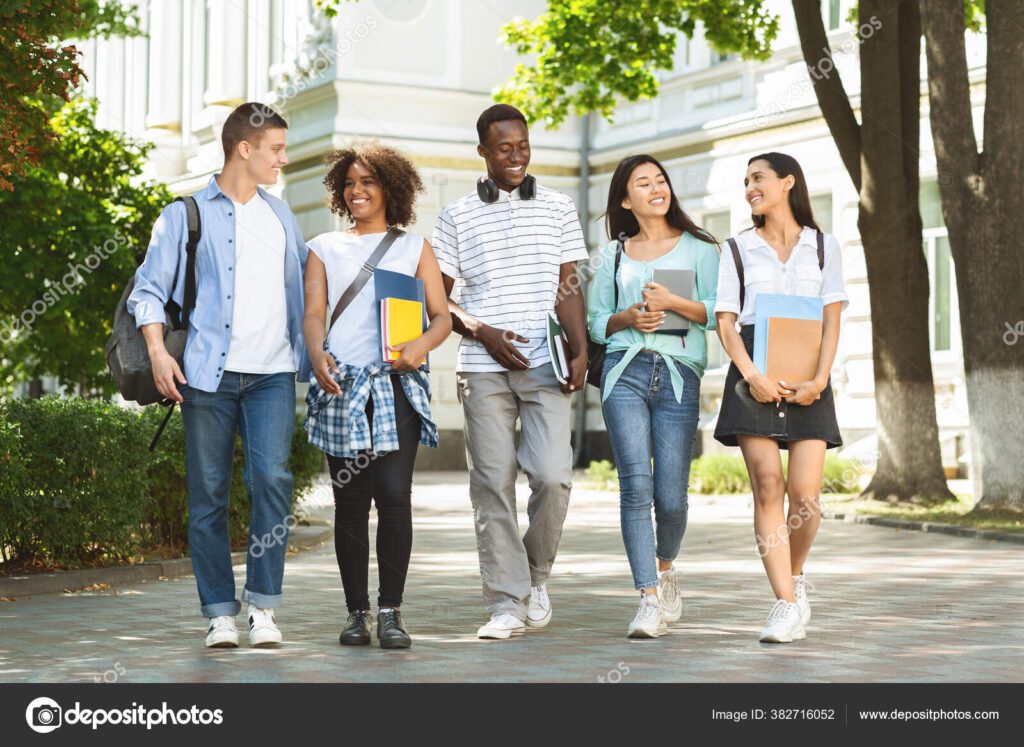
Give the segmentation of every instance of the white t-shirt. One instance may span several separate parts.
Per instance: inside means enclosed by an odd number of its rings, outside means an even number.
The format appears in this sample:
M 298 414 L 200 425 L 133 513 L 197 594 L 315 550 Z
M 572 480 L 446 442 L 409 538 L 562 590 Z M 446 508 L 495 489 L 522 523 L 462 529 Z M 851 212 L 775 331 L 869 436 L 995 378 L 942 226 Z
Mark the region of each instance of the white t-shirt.
M 527 343 L 513 342 L 534 368 L 549 362 L 547 343 L 547 313 L 554 309 L 557 298 L 561 263 L 589 259 L 574 203 L 568 196 L 538 185 L 535 199 L 521 199 L 517 189 L 510 193 L 499 189 L 499 200 L 486 204 L 474 192 L 443 208 L 438 218 L 433 235 L 433 248 L 443 274 L 465 281 L 458 302 L 465 311 L 490 326 L 513 331 L 527 339 Z M 492 358 L 481 343 L 464 336 L 459 347 L 456 371 L 461 372 L 499 372 L 507 370 Z
M 739 282 L 734 258 L 728 242 L 722 242 L 715 312 L 732 312 L 738 314 L 738 322 L 742 325 L 754 324 L 757 293 L 821 296 L 825 305 L 841 301 L 843 311 L 850 305 L 845 291 L 840 247 L 836 238 L 830 234 L 824 234 L 824 269 L 818 267 L 816 231 L 805 226 L 786 263 L 781 262 L 776 251 L 754 230 L 743 231 L 734 238 L 738 246 L 744 269 L 745 299 L 740 313 Z
M 263 374 L 295 371 L 291 345 L 288 336 L 285 279 L 286 234 L 283 226 L 269 204 L 257 193 L 245 205 L 234 201 L 235 229 L 234 292 L 231 337 L 224 367 L 226 371 Z
M 349 304 L 331 329 L 328 341 L 328 349 L 338 363 L 361 367 L 381 364 L 379 317 L 374 280 L 372 275 L 360 292 Z M 307 243 L 308 247 L 325 265 L 328 289 L 328 306 L 326 316 L 329 322 L 339 298 L 350 285 L 385 235 L 381 233 L 358 235 L 346 232 L 328 232 L 317 236 Z M 424 240 L 422 236 L 407 234 L 396 239 L 376 268 L 415 276 L 420 262 Z

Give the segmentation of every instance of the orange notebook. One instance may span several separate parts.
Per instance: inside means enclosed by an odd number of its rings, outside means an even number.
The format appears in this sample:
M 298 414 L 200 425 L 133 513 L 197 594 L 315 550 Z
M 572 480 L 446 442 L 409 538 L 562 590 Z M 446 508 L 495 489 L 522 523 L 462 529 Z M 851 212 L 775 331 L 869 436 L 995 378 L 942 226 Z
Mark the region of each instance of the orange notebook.
M 822 321 L 779 317 L 772 317 L 767 320 L 767 340 L 766 377 L 773 382 L 781 380 L 791 385 L 814 379 L 817 371 L 822 339 Z

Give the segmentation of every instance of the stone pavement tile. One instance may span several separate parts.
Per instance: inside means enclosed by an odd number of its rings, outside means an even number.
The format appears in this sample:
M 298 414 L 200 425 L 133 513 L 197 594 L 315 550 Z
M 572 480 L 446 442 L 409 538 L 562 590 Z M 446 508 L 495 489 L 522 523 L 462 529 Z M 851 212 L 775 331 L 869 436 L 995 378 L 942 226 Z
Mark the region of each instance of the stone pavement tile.
M 403 611 L 415 642 L 409 651 L 383 651 L 376 647 L 341 648 L 336 641 L 346 615 L 332 542 L 289 558 L 284 588 L 285 604 L 277 613 L 287 643 L 278 650 L 246 649 L 230 650 L 209 651 L 201 646 L 205 631 L 192 578 L 146 583 L 110 591 L 36 597 L 0 605 L 0 681 L 116 681 L 125 682 L 427 682 L 431 681 L 590 682 L 827 682 L 1024 681 L 1024 569 L 1019 546 L 826 521 L 807 566 L 814 609 L 808 640 L 786 646 L 759 644 L 756 637 L 773 600 L 753 545 L 749 498 L 692 496 L 689 526 L 678 563 L 684 597 L 684 616 L 665 637 L 654 641 L 628 641 L 624 632 L 638 605 L 619 533 L 617 495 L 575 489 L 559 557 L 548 585 L 556 615 L 548 628 L 508 641 L 477 641 L 474 630 L 487 619 L 480 595 L 477 555 L 465 475 L 419 475 L 414 492 L 414 550 Z M 330 505 L 329 489 L 323 484 L 307 501 L 313 507 Z M 235 582 L 240 590 L 245 568 L 238 567 Z M 520 509 L 529 494 L 520 483 Z M 371 589 L 377 582 L 371 559 Z

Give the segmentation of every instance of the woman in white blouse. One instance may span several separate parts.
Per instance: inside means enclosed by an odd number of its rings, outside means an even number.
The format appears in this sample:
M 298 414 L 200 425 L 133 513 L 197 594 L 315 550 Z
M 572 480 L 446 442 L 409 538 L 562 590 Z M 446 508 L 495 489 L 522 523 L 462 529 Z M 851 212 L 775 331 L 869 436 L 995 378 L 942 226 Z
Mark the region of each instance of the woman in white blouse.
M 820 522 L 819 499 L 826 449 L 842 446 L 829 376 L 838 346 L 841 311 L 849 304 L 844 289 L 839 245 L 835 237 L 821 233 L 812 213 L 806 181 L 798 162 L 789 155 L 771 152 L 750 158 L 744 184 L 754 226 L 726 242 L 721 256 L 715 313 L 719 337 L 731 361 L 714 438 L 727 445 L 740 447 L 749 473 L 754 497 L 754 523 L 757 546 L 776 600 L 759 640 L 782 643 L 802 639 L 811 614 L 803 568 Z M 823 303 L 822 343 L 815 377 L 806 381 L 770 381 L 753 364 L 754 316 L 758 293 L 821 296 Z M 788 449 L 788 475 L 784 477 L 780 449 Z M 784 509 L 785 495 L 789 496 L 788 516 Z

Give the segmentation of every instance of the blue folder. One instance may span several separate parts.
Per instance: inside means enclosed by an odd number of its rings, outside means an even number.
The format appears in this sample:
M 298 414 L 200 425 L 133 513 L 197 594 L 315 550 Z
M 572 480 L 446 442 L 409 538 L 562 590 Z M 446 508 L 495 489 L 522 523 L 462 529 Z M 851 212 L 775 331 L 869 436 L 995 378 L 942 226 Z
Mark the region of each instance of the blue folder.
M 380 301 L 389 298 L 395 298 L 421 302 L 423 310 L 423 330 L 428 326 L 427 310 L 425 298 L 425 289 L 423 281 L 417 277 L 382 269 L 374 269 L 373 278 L 378 318 L 378 330 L 380 326 Z M 429 355 L 421 369 L 429 373 Z
M 755 302 L 754 345 L 753 363 L 763 376 L 766 372 L 767 346 L 767 330 L 769 318 L 785 318 L 819 320 L 823 320 L 823 298 L 817 297 L 782 294 L 770 294 L 758 293 Z

